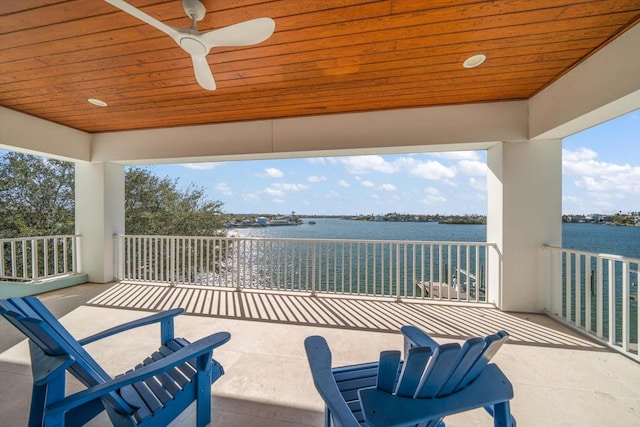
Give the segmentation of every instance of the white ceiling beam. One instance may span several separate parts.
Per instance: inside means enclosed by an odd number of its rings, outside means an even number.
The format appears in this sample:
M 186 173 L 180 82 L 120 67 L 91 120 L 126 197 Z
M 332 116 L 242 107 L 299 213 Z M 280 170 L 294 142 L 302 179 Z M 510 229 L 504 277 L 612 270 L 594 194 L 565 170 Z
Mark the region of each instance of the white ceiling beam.
M 544 90 L 529 100 L 529 139 L 558 139 L 563 138 L 640 108 L 640 23 L 631 28 L 577 66 Z
M 527 124 L 527 101 L 515 101 L 425 108 L 419 108 L 270 120 L 135 131 L 115 132 L 95 134 L 93 139 L 92 160 L 132 164 L 157 163 L 173 163 L 251 159 L 331 156 L 379 153 L 395 153 L 425 151 L 448 151 L 485 149 L 501 140 L 526 140 Z
M 61 125 L 0 106 L 0 148 L 30 154 L 43 156 L 68 161 L 89 161 L 91 157 L 91 134 Z

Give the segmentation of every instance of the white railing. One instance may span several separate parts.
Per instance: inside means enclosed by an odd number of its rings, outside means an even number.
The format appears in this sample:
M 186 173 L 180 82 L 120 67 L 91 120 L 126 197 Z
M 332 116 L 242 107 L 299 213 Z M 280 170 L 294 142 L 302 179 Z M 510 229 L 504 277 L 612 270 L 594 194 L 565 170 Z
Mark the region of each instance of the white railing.
M 552 315 L 579 330 L 590 335 L 610 347 L 640 362 L 638 351 L 638 331 L 640 327 L 640 321 L 638 309 L 638 270 L 640 259 L 605 254 L 601 254 L 553 247 L 543 247 L 546 252 L 551 285 L 550 306 Z
M 122 280 L 212 286 L 232 287 L 238 289 L 265 289 L 297 292 L 341 294 L 449 301 L 482 302 L 491 301 L 487 294 L 487 266 L 494 244 L 474 242 L 452 242 L 341 240 L 269 239 L 229 237 L 116 236 L 116 257 L 118 278 Z
M 77 255 L 81 237 L 77 235 L 59 235 L 57 236 L 46 236 L 0 239 L 0 249 L 2 253 L 2 263 L 0 263 L 0 281 L 13 282 L 36 283 L 48 279 L 80 272 Z

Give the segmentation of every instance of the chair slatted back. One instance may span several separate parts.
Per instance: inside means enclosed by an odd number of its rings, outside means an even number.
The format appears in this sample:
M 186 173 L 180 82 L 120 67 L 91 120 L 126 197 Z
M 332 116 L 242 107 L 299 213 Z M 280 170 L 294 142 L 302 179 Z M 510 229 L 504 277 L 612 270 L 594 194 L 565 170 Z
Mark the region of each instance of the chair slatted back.
M 500 331 L 494 334 L 485 337 L 486 346 L 476 362 L 469 370 L 469 371 L 460 382 L 458 389 L 462 388 L 476 379 L 503 345 L 508 339 L 508 333 L 505 331 Z
M 44 352 L 47 356 L 58 356 L 68 355 L 75 361 L 67 370 L 87 387 L 97 385 L 110 380 L 110 376 L 53 315 L 37 297 L 25 297 L 23 298 L 12 298 L 0 301 L 0 313 Z M 115 393 L 111 393 L 107 399 L 109 404 L 122 413 L 133 413 L 132 409 Z
M 430 347 L 415 347 L 410 349 L 397 380 L 395 388 L 388 386 L 390 378 L 382 381 L 387 386 L 377 388 L 388 393 L 392 393 L 399 396 L 417 398 L 435 398 L 447 396 L 464 388 L 479 376 L 493 357 L 508 338 L 508 334 L 504 330 L 483 338 L 471 338 L 461 345 L 457 343 L 451 343 L 440 345 L 431 353 Z M 381 354 L 379 375 L 389 375 L 393 370 L 392 364 L 396 362 L 396 373 L 399 357 L 390 357 Z
M 403 326 L 405 360 L 401 361 L 401 351 L 382 351 L 379 362 L 331 368 L 331 353 L 325 339 L 319 335 L 305 338 L 305 348 L 315 386 L 326 405 L 325 426 L 356 427 L 364 425 L 428 427 L 443 426 L 443 417 L 472 409 L 484 407 L 494 419 L 494 425 L 515 426 L 515 419 L 510 415 L 509 400 L 513 398 L 513 390 L 511 384 L 497 366 L 487 364 L 508 337 L 508 333 L 502 331 L 484 338 L 471 338 L 462 344 L 454 343 L 440 345 L 426 334 L 413 326 Z

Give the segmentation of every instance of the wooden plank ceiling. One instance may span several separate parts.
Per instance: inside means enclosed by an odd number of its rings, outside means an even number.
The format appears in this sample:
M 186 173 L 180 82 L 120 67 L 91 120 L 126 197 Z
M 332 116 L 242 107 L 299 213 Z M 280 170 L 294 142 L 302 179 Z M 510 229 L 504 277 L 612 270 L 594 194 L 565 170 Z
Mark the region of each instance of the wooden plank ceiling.
M 208 15 L 197 26 L 202 32 L 250 19 L 264 16 L 274 18 L 277 28 L 269 40 L 251 47 L 213 49 L 207 58 L 219 88 L 213 92 L 202 90 L 195 80 L 190 58 L 169 36 L 100 0 L 1 0 L 0 5 L 0 105 L 89 132 L 124 130 L 425 106 L 527 99 L 538 92 L 640 19 L 640 1 L 636 0 L 291 0 L 203 0 Z M 190 25 L 179 0 L 129 0 L 131 4 L 171 26 L 184 28 Z M 475 69 L 464 69 L 461 62 L 478 52 L 487 55 L 487 61 Z M 95 107 L 86 100 L 95 97 L 110 104 L 105 108 Z

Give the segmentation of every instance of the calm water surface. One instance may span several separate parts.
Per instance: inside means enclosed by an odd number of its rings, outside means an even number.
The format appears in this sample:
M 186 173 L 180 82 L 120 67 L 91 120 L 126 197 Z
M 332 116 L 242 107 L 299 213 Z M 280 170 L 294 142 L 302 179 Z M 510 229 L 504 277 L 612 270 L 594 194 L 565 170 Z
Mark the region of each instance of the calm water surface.
M 396 222 L 375 222 L 348 220 L 329 218 L 318 218 L 315 225 L 308 224 L 308 219 L 304 219 L 304 224 L 296 226 L 278 226 L 238 229 L 231 230 L 229 234 L 233 236 L 269 238 L 336 239 L 387 240 L 446 241 L 486 241 L 486 225 L 450 225 L 434 223 Z M 622 227 L 588 224 L 563 224 L 563 248 L 620 255 L 636 258 L 640 258 L 640 227 Z

